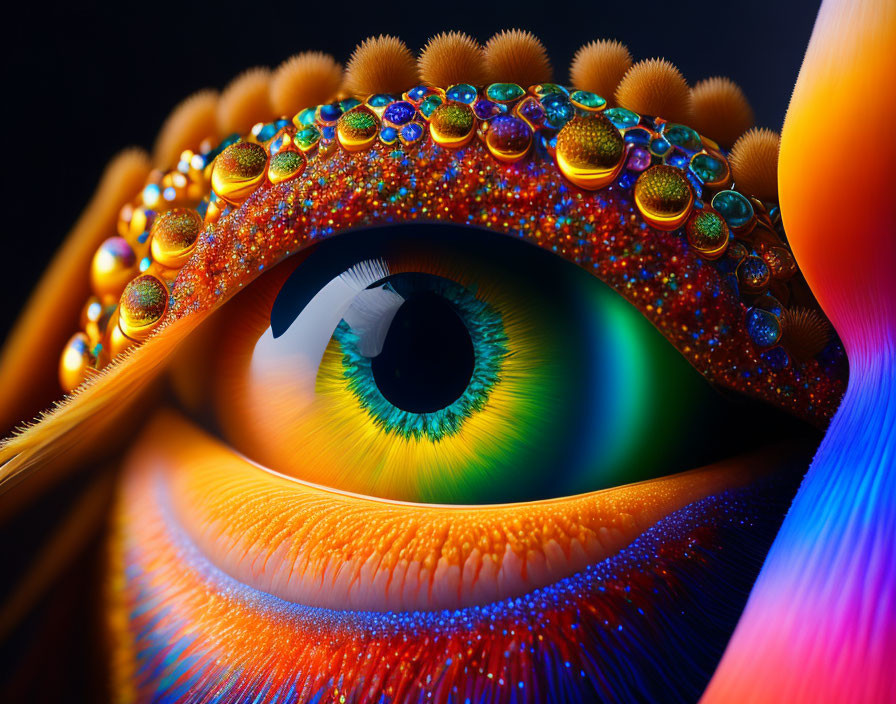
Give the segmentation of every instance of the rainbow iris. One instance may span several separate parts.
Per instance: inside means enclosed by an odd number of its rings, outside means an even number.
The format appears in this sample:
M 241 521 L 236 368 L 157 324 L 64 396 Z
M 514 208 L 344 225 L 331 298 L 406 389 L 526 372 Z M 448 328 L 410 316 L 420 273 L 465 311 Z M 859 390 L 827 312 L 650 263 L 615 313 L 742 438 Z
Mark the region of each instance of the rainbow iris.
M 741 405 L 719 395 L 634 306 L 583 269 L 539 248 L 505 236 L 467 228 L 430 224 L 355 231 L 321 243 L 283 285 L 272 308 L 271 326 L 253 350 L 247 417 L 252 437 L 237 448 L 274 469 L 317 484 L 383 498 L 434 503 L 475 504 L 538 500 L 607 488 L 701 466 L 748 445 Z

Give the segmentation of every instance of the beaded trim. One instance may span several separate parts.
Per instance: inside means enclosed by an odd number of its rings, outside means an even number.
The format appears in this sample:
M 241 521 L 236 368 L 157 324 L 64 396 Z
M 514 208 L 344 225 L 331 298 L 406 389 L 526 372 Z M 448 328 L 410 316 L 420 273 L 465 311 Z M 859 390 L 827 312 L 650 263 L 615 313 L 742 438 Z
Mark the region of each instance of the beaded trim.
M 214 148 L 207 144 L 197 152 L 185 151 L 173 170 L 154 173 L 136 201 L 122 209 L 117 236 L 105 241 L 97 252 L 91 272 L 94 294 L 86 303 L 79 332 L 68 343 L 59 369 L 63 385 L 70 390 L 125 349 L 146 338 L 164 321 L 201 307 L 195 297 L 195 275 L 177 277 L 186 263 L 196 263 L 195 252 L 203 237 L 211 245 L 220 226 L 235 219 L 242 203 L 267 191 L 307 190 L 313 176 L 324 190 L 323 164 L 332 160 L 344 164 L 368 154 L 421 159 L 463 161 L 469 152 L 484 149 L 497 171 L 504 169 L 508 185 L 528 169 L 533 180 L 551 168 L 566 181 L 561 197 L 574 200 L 572 208 L 591 198 L 591 212 L 604 209 L 630 228 L 662 238 L 667 245 L 683 247 L 717 272 L 717 277 L 740 302 L 753 373 L 788 377 L 783 393 L 779 385 L 772 395 L 792 395 L 788 407 L 809 418 L 829 418 L 843 390 L 842 347 L 830 332 L 800 360 L 782 346 L 788 305 L 813 308 L 814 302 L 786 242 L 778 207 L 737 191 L 727 159 L 718 144 L 686 126 L 612 107 L 595 94 L 542 83 L 526 90 L 516 84 L 500 83 L 481 88 L 463 84 L 446 89 L 421 85 L 399 96 L 373 95 L 363 102 L 351 99 L 303 110 L 292 118 L 255 126 L 247 137 L 232 135 Z M 408 218 L 454 219 L 513 232 L 513 224 L 457 218 L 446 207 L 446 213 L 404 211 Z M 655 316 L 662 314 L 663 302 L 645 305 L 632 301 Z M 280 198 L 279 211 L 296 205 L 291 195 Z M 296 249 L 285 246 L 264 268 Z M 299 204 L 307 212 L 317 204 L 312 197 Z M 583 221 L 579 230 L 583 237 L 594 225 Z M 519 235 L 528 236 L 530 225 L 520 226 Z M 224 285 L 214 285 L 214 294 L 224 294 Z M 810 398 L 802 410 L 797 398 Z M 307 238 L 326 234 L 319 228 Z M 568 257 L 583 263 L 574 250 Z M 625 221 L 627 205 L 633 222 Z M 672 340 L 688 356 L 680 340 Z M 793 392 L 800 385 L 810 393 Z

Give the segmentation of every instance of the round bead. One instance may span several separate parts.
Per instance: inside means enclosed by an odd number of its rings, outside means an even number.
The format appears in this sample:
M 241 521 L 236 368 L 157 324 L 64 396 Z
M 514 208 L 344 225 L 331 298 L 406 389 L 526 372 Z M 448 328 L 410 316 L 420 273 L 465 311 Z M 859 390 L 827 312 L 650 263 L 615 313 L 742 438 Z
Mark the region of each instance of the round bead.
M 641 174 L 634 187 L 634 195 L 635 203 L 645 221 L 657 229 L 671 231 L 681 226 L 688 217 L 694 201 L 693 191 L 687 179 L 679 169 L 666 165 L 656 165 Z
M 508 103 L 517 100 L 523 96 L 525 92 L 521 86 L 513 83 L 496 83 L 490 85 L 486 90 L 486 95 L 489 100 L 501 103 Z
M 713 155 L 705 153 L 698 153 L 693 156 L 690 163 L 691 170 L 704 184 L 707 188 L 722 188 L 726 186 L 730 183 L 730 170 L 727 161 L 719 155 Z
M 430 130 L 433 140 L 441 146 L 451 148 L 460 148 L 469 143 L 474 134 L 475 120 L 472 108 L 465 104 L 459 103 L 444 103 L 435 109 L 430 118 Z
M 486 145 L 493 156 L 501 161 L 511 163 L 522 159 L 528 151 L 532 142 L 533 134 L 527 123 L 520 118 L 507 115 L 501 115 L 491 119 L 486 136 Z
M 246 199 L 258 186 L 264 178 L 267 164 L 267 153 L 261 145 L 253 142 L 238 142 L 228 146 L 215 158 L 211 179 L 211 186 L 218 197 L 233 205 L 237 205 Z
M 571 102 L 576 108 L 590 112 L 603 110 L 606 106 L 606 101 L 603 97 L 591 92 L 580 90 L 572 92 L 569 97 Z
M 370 147 L 374 142 L 379 131 L 380 122 L 375 113 L 365 106 L 358 106 L 343 114 L 339 119 L 336 126 L 337 139 L 344 149 L 351 152 L 361 151 Z
M 762 253 L 762 257 L 768 266 L 772 276 L 776 279 L 781 281 L 786 280 L 794 275 L 798 269 L 796 262 L 791 253 L 783 247 L 771 247 Z
M 90 342 L 86 334 L 79 332 L 70 338 L 63 350 L 59 365 L 59 383 L 66 392 L 70 392 L 79 386 L 88 376 L 90 372 L 94 367 L 94 360 L 91 350 Z
M 754 256 L 747 256 L 738 264 L 736 272 L 738 282 L 743 291 L 749 294 L 755 294 L 763 292 L 769 284 L 771 274 L 767 265 L 760 257 Z
M 321 132 L 314 126 L 307 126 L 297 132 L 293 139 L 294 144 L 303 152 L 308 152 L 317 146 L 321 138 Z
M 765 348 L 773 346 L 780 340 L 782 332 L 780 321 L 773 314 L 758 308 L 750 308 L 747 313 L 746 323 L 747 331 L 754 343 L 761 348 Z
M 94 293 L 105 303 L 114 302 L 122 292 L 128 282 L 136 272 L 137 259 L 134 250 L 123 237 L 112 237 L 105 240 L 99 247 L 94 255 L 91 265 L 91 283 Z
M 734 229 L 742 228 L 749 224 L 753 217 L 754 213 L 753 208 L 748 199 L 738 192 L 731 190 L 724 190 L 717 193 L 712 200 L 712 207 L 724 217 L 729 226 Z
M 177 208 L 164 213 L 154 221 L 151 231 L 151 250 L 153 259 L 164 267 L 174 269 L 182 267 L 191 256 L 195 248 L 197 240 L 203 226 L 202 219 L 195 210 L 184 208 Z
M 164 283 L 153 275 L 145 274 L 132 280 L 125 289 L 122 295 L 119 310 L 119 325 L 123 333 L 128 337 L 135 340 L 141 340 L 147 337 L 165 314 L 168 304 L 168 290 Z
M 414 107 L 410 102 L 404 101 L 396 101 L 389 105 L 386 109 L 383 116 L 384 121 L 393 126 L 398 127 L 407 124 L 414 118 L 416 111 Z
M 672 123 L 669 123 L 664 126 L 663 135 L 668 142 L 683 149 L 690 151 L 700 150 L 702 146 L 699 134 L 691 128 L 684 125 Z
M 624 159 L 624 139 L 612 122 L 602 114 L 597 113 L 583 117 L 576 117 L 566 124 L 560 131 L 557 138 L 556 157 L 559 169 L 568 180 L 580 187 L 589 190 L 596 190 L 612 182 L 622 167 Z
M 268 178 L 274 184 L 281 183 L 298 175 L 304 170 L 306 162 L 304 155 L 300 152 L 290 150 L 286 151 L 281 151 L 271 158 L 268 168 Z
M 449 88 L 446 92 L 446 96 L 449 100 L 466 104 L 473 104 L 476 100 L 478 96 L 477 88 L 469 84 L 457 84 Z
M 709 260 L 717 259 L 723 254 L 728 245 L 729 235 L 729 229 L 723 218 L 716 212 L 707 208 L 694 212 L 688 220 L 686 227 L 686 235 L 688 243 L 702 257 Z

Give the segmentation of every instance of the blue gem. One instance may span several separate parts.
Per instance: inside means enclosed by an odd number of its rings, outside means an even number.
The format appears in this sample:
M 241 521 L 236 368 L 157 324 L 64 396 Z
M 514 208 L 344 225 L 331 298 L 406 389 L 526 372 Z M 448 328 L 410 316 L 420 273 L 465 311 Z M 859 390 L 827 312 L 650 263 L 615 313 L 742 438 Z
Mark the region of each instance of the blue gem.
M 540 100 L 545 112 L 548 126 L 554 129 L 559 129 L 569 121 L 575 114 L 575 109 L 566 94 L 562 93 L 551 93 L 546 95 Z
M 713 208 L 721 214 L 731 228 L 737 228 L 746 225 L 753 217 L 754 213 L 752 205 L 747 198 L 733 190 L 724 190 L 716 194 L 713 198 L 711 203 Z
M 380 134 L 380 138 L 383 143 L 387 144 L 391 144 L 395 142 L 398 138 L 398 134 L 395 128 L 390 127 L 386 126 L 381 129 Z
M 747 313 L 746 323 L 747 331 L 754 343 L 761 348 L 766 348 L 776 344 L 779 340 L 781 336 L 781 327 L 778 318 L 766 311 L 756 308 L 750 308 Z
M 331 104 L 327 105 L 323 105 L 318 108 L 318 113 L 319 119 L 323 122 L 336 122 L 342 113 L 342 110 L 338 104 Z
M 401 137 L 407 142 L 413 142 L 419 140 L 423 133 L 423 127 L 419 123 L 413 122 L 403 127 L 401 131 Z
M 466 104 L 473 104 L 475 101 L 478 95 L 476 88 L 468 84 L 459 84 L 451 87 L 446 93 L 446 95 L 449 100 Z
M 398 101 L 389 105 L 386 109 L 383 116 L 384 120 L 396 125 L 404 125 L 412 120 L 416 112 L 414 107 L 411 103 L 404 101 Z

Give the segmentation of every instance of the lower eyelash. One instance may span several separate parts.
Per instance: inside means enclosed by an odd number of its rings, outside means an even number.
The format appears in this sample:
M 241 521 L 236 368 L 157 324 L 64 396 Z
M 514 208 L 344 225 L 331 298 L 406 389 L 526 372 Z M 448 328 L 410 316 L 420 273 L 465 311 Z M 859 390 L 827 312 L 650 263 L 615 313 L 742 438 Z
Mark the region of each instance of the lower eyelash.
M 178 525 L 180 518 L 165 510 L 165 476 L 132 468 L 125 483 L 113 553 L 128 578 L 113 595 L 111 618 L 118 682 L 133 685 L 146 696 L 213 698 L 224 695 L 242 700 L 290 694 L 303 701 L 332 695 L 353 702 L 379 702 L 384 694 L 397 700 L 419 696 L 511 702 L 520 692 L 547 701 L 622 701 L 667 699 L 669 682 L 683 701 L 695 699 L 719 656 L 783 510 L 783 502 L 769 498 L 779 494 L 781 477 L 691 502 L 648 529 L 628 547 L 577 574 L 516 598 L 452 611 L 382 612 L 316 608 L 287 602 L 238 582 L 212 565 Z
M 377 610 L 437 609 L 484 603 L 520 595 L 574 573 L 618 551 L 660 518 L 688 503 L 729 487 L 743 485 L 756 476 L 754 466 L 766 467 L 763 459 L 739 459 L 694 472 L 568 499 L 499 506 L 449 507 L 381 501 L 323 489 L 261 470 L 180 420 L 165 414 L 153 423 L 134 455 L 134 472 L 160 477 L 176 520 L 212 563 L 243 582 L 290 600 L 312 606 Z M 151 501 L 144 511 L 155 510 Z

